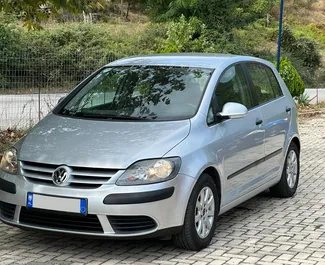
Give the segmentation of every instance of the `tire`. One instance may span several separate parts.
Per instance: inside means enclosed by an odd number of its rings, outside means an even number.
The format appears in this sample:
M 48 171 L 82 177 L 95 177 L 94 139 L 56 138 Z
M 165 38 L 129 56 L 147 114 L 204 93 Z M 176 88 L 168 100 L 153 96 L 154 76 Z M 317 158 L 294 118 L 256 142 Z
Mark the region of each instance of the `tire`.
M 209 245 L 214 235 L 215 230 L 216 226 L 216 221 L 219 211 L 220 195 L 216 186 L 211 176 L 207 174 L 203 173 L 199 179 L 194 187 L 189 199 L 184 220 L 184 224 L 182 229 L 179 234 L 173 235 L 173 241 L 176 246 L 184 249 L 196 251 L 200 250 L 204 248 Z M 196 207 L 198 201 L 198 205 L 205 205 L 204 201 L 200 204 L 199 200 L 202 198 L 202 194 L 213 195 L 214 202 L 211 200 L 212 196 L 207 197 L 210 198 L 206 204 L 206 208 L 210 209 L 209 213 L 213 212 L 210 207 L 214 206 L 214 215 L 215 216 L 211 217 L 206 210 L 198 211 L 197 206 Z M 199 216 L 203 216 L 199 213 L 205 214 L 203 217 L 199 218 L 202 221 L 195 222 L 196 215 Z M 211 225 L 211 229 L 207 229 L 206 222 L 209 222 L 209 225 Z M 201 235 L 200 237 L 198 230 L 197 226 L 202 228 L 201 231 Z M 207 233 L 207 236 L 201 236 L 205 233 Z M 201 226 L 198 226 L 199 222 L 201 222 Z
M 274 186 L 270 188 L 271 194 L 274 196 L 284 198 L 288 198 L 293 196 L 296 192 L 298 186 L 300 171 L 300 155 L 299 150 L 296 144 L 295 143 L 291 143 L 290 145 L 286 156 L 282 174 L 280 182 L 278 183 Z M 296 171 L 292 171 L 292 165 L 290 166 L 288 162 L 288 157 L 290 160 L 290 155 L 294 154 L 291 152 L 294 152 L 296 159 Z M 291 175 L 289 176 L 290 172 L 296 172 L 296 175 L 294 183 L 289 181 Z M 293 181 L 292 178 L 291 176 L 291 180 Z

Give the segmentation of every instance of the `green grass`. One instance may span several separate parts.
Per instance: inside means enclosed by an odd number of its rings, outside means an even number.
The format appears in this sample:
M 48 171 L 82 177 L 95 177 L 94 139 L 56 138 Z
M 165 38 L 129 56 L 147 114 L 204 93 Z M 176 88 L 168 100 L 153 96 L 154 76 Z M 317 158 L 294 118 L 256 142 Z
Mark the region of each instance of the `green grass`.
M 236 41 L 241 47 L 245 47 L 248 52 L 252 51 L 253 52 L 257 52 L 257 54 L 253 54 L 258 56 L 258 53 L 268 53 L 275 56 L 276 52 L 277 27 L 276 23 L 270 23 L 269 27 L 265 27 L 263 19 L 260 21 L 256 22 L 245 27 L 241 29 L 234 29 L 234 33 L 236 37 Z M 271 60 L 275 58 L 273 58 L 266 58 Z
M 325 49 L 325 30 L 319 29 L 316 24 L 310 24 L 308 25 L 295 25 L 292 27 L 294 35 L 297 37 L 303 37 L 311 39 L 315 41 L 320 45 L 318 46 L 322 49 Z

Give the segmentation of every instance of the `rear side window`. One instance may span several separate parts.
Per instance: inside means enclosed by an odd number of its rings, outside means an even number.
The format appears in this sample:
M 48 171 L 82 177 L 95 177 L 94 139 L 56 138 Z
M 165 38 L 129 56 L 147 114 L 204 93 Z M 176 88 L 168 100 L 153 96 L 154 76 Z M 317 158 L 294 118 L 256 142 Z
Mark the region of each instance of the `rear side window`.
M 267 71 L 270 82 L 275 95 L 275 97 L 279 97 L 283 95 L 282 91 L 277 79 L 274 74 L 272 70 L 270 68 L 266 67 L 265 66 L 266 71 Z
M 262 104 L 276 98 L 276 96 L 274 92 L 269 78 L 266 69 L 267 68 L 262 65 L 257 63 L 248 63 L 247 66 L 248 71 L 250 74 L 253 84 L 255 88 L 258 104 Z
M 244 105 L 249 109 L 253 107 L 253 102 L 250 91 L 248 83 L 242 66 L 238 64 L 230 67 L 221 77 L 215 91 L 217 102 L 217 112 L 221 112 L 224 105 L 228 102 L 233 102 L 240 103 Z

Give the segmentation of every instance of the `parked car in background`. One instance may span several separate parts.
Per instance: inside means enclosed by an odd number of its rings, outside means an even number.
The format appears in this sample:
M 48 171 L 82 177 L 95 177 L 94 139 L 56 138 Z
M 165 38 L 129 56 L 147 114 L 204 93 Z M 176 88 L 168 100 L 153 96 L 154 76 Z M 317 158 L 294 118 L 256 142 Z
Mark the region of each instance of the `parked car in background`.
M 214 235 L 217 222 L 217 216 L 269 188 L 274 196 L 289 197 L 296 193 L 299 177 L 299 164 L 300 144 L 297 125 L 297 112 L 294 101 L 283 81 L 271 63 L 254 57 L 208 54 L 172 54 L 129 58 L 116 61 L 105 66 L 86 79 L 58 104 L 52 112 L 48 115 L 14 146 L 5 152 L 1 162 L 0 179 L 0 219 L 9 225 L 75 234 L 120 238 L 158 237 L 171 235 L 176 246 L 197 251 L 207 246 Z

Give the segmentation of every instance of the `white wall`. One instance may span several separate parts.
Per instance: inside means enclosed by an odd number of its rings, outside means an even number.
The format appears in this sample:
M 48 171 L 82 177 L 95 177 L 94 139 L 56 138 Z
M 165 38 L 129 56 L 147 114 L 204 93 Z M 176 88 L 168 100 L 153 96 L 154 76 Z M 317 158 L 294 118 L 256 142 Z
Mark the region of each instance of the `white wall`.
M 305 94 L 307 94 L 308 95 L 310 99 L 312 99 L 310 103 L 313 104 L 317 104 L 317 97 L 319 102 L 325 101 L 325 88 L 307 88 L 309 89 L 305 89 Z

